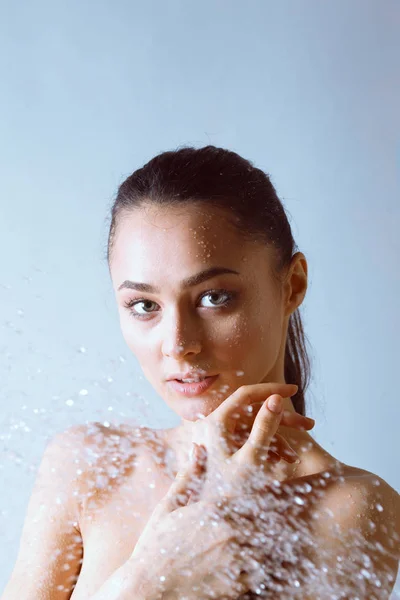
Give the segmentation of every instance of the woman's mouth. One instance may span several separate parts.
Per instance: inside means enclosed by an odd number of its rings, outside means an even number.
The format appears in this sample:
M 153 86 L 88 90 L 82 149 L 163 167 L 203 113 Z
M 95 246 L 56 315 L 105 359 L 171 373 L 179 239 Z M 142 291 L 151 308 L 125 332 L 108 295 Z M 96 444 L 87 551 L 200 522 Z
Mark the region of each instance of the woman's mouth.
M 220 375 L 218 375 L 202 378 L 203 379 L 198 378 L 194 381 L 183 381 L 175 379 L 171 380 L 167 382 L 170 387 L 175 391 L 187 397 L 192 397 L 197 396 L 203 393 L 210 388 Z

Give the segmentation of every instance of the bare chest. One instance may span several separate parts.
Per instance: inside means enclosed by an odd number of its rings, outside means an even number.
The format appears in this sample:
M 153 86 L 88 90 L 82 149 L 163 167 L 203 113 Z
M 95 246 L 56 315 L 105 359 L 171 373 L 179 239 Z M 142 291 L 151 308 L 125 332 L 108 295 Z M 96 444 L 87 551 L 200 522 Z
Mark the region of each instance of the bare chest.
M 98 493 L 85 501 L 80 524 L 84 550 L 84 557 L 78 583 L 74 591 L 73 600 L 88 597 L 100 588 L 103 583 L 122 565 L 128 560 L 155 507 L 163 497 L 171 484 L 171 478 L 150 460 L 144 460 L 135 471 L 134 475 L 127 477 L 110 495 Z

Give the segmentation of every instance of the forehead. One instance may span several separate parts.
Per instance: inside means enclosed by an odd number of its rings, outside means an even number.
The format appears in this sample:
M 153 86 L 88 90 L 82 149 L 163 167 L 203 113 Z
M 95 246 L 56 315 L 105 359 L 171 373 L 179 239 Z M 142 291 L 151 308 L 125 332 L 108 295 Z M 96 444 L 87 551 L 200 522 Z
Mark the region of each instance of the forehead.
M 223 210 L 203 204 L 178 207 L 145 206 L 121 216 L 118 222 L 111 263 L 111 272 L 113 280 L 116 285 L 129 276 L 137 281 L 149 282 L 166 280 L 170 281 L 179 280 L 209 266 L 237 267 L 241 263 L 249 263 L 262 253 L 265 261 L 266 248 L 264 244 L 246 241 L 240 233 L 226 219 Z

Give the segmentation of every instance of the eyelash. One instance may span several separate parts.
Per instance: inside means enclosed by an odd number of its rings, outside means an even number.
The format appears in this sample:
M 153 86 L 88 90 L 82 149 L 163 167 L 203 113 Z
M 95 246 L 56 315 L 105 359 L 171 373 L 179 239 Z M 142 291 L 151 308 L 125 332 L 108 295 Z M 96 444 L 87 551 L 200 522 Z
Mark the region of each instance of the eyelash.
M 235 298 L 237 294 L 229 291 L 225 289 L 212 289 L 201 295 L 199 299 L 200 300 L 204 297 L 209 295 L 216 294 L 223 295 L 227 296 L 227 300 L 221 304 L 215 306 L 215 308 L 227 308 L 232 303 Z M 131 309 L 137 304 L 148 301 L 152 302 L 145 298 L 139 298 L 130 300 L 124 303 L 125 308 Z M 130 316 L 136 319 L 143 320 L 147 318 L 147 316 L 152 314 L 151 312 L 144 314 L 135 313 L 133 310 L 130 310 Z

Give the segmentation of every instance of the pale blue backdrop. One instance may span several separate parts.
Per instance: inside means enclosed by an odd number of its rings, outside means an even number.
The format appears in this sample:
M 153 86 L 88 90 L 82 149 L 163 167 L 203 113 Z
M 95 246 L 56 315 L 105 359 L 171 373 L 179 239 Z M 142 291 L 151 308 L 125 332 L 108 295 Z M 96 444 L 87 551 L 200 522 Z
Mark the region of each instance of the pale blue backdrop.
M 315 437 L 342 461 L 378 473 L 399 491 L 399 393 L 400 198 L 399 181 L 400 83 L 400 4 L 394 1 L 338 0 L 334 2 L 269 0 L 229 1 L 41 0 L 35 2 L 3 0 L 0 4 L 0 184 L 1 420 L 0 435 L 2 491 L 0 498 L 0 591 L 6 582 L 15 559 L 25 509 L 44 444 L 54 432 L 84 420 L 114 421 L 137 418 L 158 428 L 177 421 L 147 384 L 122 340 L 104 255 L 107 209 L 121 180 L 157 153 L 186 143 L 199 146 L 211 143 L 237 151 L 270 174 L 290 214 L 296 241 L 309 260 L 310 284 L 303 312 L 314 359 L 313 379 L 308 398 L 309 413 L 316 418 Z

